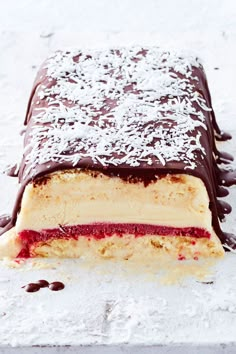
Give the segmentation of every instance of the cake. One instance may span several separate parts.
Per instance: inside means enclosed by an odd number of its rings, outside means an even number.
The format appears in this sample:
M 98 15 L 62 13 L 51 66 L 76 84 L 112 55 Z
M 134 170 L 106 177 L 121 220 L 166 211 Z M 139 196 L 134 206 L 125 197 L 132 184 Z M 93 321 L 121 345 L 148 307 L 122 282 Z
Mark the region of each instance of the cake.
M 226 242 L 227 235 L 221 230 L 220 223 L 231 210 L 230 205 L 218 199 L 229 194 L 225 186 L 234 183 L 231 174 L 219 167 L 221 163 L 229 163 L 233 156 L 218 151 L 215 140 L 226 140 L 231 137 L 219 129 L 213 112 L 210 95 L 204 70 L 199 59 L 192 55 L 176 51 L 169 52 L 156 47 L 145 48 L 131 47 L 127 48 L 96 50 L 71 50 L 54 52 L 42 66 L 35 80 L 29 102 L 25 121 L 24 154 L 18 172 L 19 181 L 21 185 L 12 215 L 2 228 L 0 240 L 0 256 L 19 257 L 78 257 L 85 256 L 120 259 L 157 257 L 161 254 L 167 254 L 176 259 L 198 259 L 204 257 L 220 257 L 225 253 L 222 244 Z

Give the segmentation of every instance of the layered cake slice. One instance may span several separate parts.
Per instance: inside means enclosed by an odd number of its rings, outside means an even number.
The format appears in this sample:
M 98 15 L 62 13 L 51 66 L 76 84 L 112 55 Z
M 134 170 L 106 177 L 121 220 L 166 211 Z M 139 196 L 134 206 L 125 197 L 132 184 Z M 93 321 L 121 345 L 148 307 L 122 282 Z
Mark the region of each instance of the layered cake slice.
M 229 205 L 216 199 L 227 194 L 227 190 L 221 186 L 223 177 L 216 161 L 229 160 L 230 156 L 218 152 L 215 142 L 216 138 L 223 140 L 227 137 L 218 129 L 211 105 L 211 101 L 203 68 L 198 58 L 185 54 L 165 51 L 155 47 L 145 49 L 133 47 L 129 48 L 84 51 L 76 50 L 55 53 L 43 64 L 34 84 L 27 111 L 24 155 L 19 170 L 20 189 L 11 220 L 2 230 L 0 241 L 0 255 L 15 257 L 77 257 L 86 256 L 124 259 L 144 257 L 156 257 L 160 254 L 169 254 L 175 259 L 198 259 L 202 257 L 223 256 L 224 234 L 220 228 L 219 222 L 230 209 Z

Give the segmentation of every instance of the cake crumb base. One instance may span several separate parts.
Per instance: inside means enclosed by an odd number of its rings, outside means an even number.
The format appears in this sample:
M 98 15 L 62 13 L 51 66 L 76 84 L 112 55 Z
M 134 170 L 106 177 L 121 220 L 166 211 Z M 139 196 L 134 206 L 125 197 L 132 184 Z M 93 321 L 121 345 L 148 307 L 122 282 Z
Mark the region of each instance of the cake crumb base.
M 225 254 L 219 239 L 214 233 L 211 238 L 197 238 L 185 236 L 168 236 L 146 235 L 141 237 L 137 237 L 127 234 L 120 237 L 119 235 L 115 235 L 101 239 L 80 236 L 78 239 L 53 239 L 35 244 L 31 245 L 29 248 L 30 257 L 67 258 L 78 258 L 82 257 L 87 258 L 114 259 L 120 260 L 139 259 L 155 259 L 160 255 L 168 255 L 174 259 L 183 260 L 192 259 L 197 260 L 201 258 L 212 257 L 221 257 Z

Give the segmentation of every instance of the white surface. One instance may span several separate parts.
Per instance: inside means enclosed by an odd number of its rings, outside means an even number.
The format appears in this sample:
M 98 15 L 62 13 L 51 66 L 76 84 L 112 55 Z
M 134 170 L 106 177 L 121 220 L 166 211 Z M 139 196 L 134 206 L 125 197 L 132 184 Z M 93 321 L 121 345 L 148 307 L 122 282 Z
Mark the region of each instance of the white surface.
M 215 267 L 205 280 L 215 282 L 211 284 L 204 284 L 195 277 L 187 278 L 172 285 L 161 285 L 169 279 L 166 273 L 156 271 L 147 267 L 131 265 L 127 267 L 126 263 L 120 265 L 110 262 L 106 264 L 84 263 L 78 260 L 73 261 L 51 261 L 50 266 L 48 261 L 29 262 L 25 265 L 16 269 L 9 269 L 1 265 L 0 288 L 0 295 L 1 299 L 0 308 L 0 339 L 2 347 L 10 344 L 15 347 L 22 346 L 43 345 L 71 345 L 71 350 L 80 345 L 93 347 L 102 345 L 118 347 L 124 345 L 124 352 L 129 352 L 127 346 L 163 346 L 163 353 L 169 347 L 181 346 L 181 348 L 214 347 L 217 354 L 217 346 L 222 349 L 224 343 L 228 350 L 224 352 L 230 353 L 230 345 L 236 345 L 236 303 L 235 299 L 236 285 L 235 269 L 231 267 L 235 262 L 234 255 L 229 255 Z M 36 293 L 27 293 L 21 286 L 39 279 L 46 279 L 50 281 L 61 280 L 67 285 L 63 291 L 53 292 L 45 288 Z M 85 347 L 74 352 L 90 352 L 91 348 Z M 136 352 L 129 347 L 130 352 Z M 187 265 L 182 262 L 181 267 Z
M 236 268 L 236 256 L 228 253 L 225 260 L 219 263 L 212 275 L 214 285 L 197 283 L 195 277 L 178 285 L 162 285 L 157 279 L 160 275 L 147 276 L 150 270 L 138 268 L 138 273 L 125 271 L 125 267 L 105 265 L 110 271 L 83 265 L 80 261 L 54 262 L 54 269 L 38 269 L 29 265 L 16 269 L 10 269 L 3 263 L 0 268 L 0 340 L 2 353 L 20 352 L 25 353 L 53 352 L 100 353 L 162 353 L 234 353 L 236 349 L 236 278 L 234 272 Z M 233 133 L 235 140 L 225 144 L 223 150 L 236 154 L 235 93 L 236 25 L 236 5 L 234 0 L 191 1 L 187 0 L 171 1 L 148 0 L 144 1 L 91 1 L 58 1 L 0 0 L 0 167 L 4 166 L 8 157 L 14 162 L 21 146 L 18 132 L 23 121 L 28 97 L 37 68 L 51 50 L 67 46 L 95 46 L 120 45 L 134 43 L 189 47 L 199 53 L 204 61 L 217 118 L 221 126 Z M 66 287 L 63 291 L 56 293 L 43 289 L 37 293 L 27 294 L 20 286 L 40 278 L 51 280 L 64 280 Z M 15 180 L 1 176 L 1 196 L 0 211 L 10 211 L 17 188 Z M 227 231 L 236 231 L 236 193 L 233 187 L 229 199 L 235 209 L 223 227 Z M 65 348 L 39 348 L 32 345 L 71 345 Z M 30 346 L 29 349 L 19 349 L 18 346 Z M 108 315 L 105 309 L 111 306 Z M 16 347 L 9 350 L 8 345 Z

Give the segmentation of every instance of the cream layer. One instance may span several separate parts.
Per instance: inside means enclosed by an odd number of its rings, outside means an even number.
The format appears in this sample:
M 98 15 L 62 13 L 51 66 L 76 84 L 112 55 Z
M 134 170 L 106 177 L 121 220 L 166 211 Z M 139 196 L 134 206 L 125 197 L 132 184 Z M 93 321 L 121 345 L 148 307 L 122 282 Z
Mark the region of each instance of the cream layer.
M 100 173 L 87 172 L 79 169 L 56 172 L 42 179 L 27 185 L 24 192 L 20 212 L 18 216 L 15 229 L 17 233 L 23 230 L 33 230 L 38 231 L 45 229 L 57 228 L 61 225 L 79 225 L 99 222 L 106 223 L 132 223 L 158 225 L 176 227 L 195 227 L 202 228 L 212 233 L 212 216 L 209 207 L 209 198 L 204 184 L 199 178 L 184 174 L 168 175 L 159 179 L 145 187 L 142 182 L 130 183 L 118 177 L 110 177 Z

